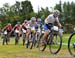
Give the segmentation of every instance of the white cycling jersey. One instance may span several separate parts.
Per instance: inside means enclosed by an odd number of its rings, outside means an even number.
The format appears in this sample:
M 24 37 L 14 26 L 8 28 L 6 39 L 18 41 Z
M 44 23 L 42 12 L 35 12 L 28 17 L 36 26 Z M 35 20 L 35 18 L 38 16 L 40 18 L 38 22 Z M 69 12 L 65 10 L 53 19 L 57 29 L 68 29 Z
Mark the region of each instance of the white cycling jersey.
M 53 15 L 54 14 L 50 14 L 47 18 L 46 20 L 45 18 L 45 22 L 46 24 L 50 23 L 54 24 L 55 20 L 57 22 L 59 22 L 58 17 L 55 18 Z

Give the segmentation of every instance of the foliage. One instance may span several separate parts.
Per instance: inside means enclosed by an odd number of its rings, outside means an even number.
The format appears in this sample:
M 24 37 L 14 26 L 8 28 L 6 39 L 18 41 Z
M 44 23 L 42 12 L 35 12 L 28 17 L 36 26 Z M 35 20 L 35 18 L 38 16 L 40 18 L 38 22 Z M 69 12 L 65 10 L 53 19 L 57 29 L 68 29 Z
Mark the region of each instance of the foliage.
M 45 8 L 47 9 L 41 8 L 41 10 L 38 15 L 42 18 L 43 22 L 44 21 L 46 17 L 50 14 L 50 12 L 48 8 L 48 7 Z
M 4 4 L 3 7 L 0 8 L 0 27 L 3 28 L 6 24 L 10 22 L 13 26 L 15 25 L 17 21 L 20 21 L 22 24 L 25 19 L 29 19 L 34 16 L 37 18 L 38 17 L 39 17 L 43 20 L 41 21 L 44 21 L 46 17 L 50 14 L 50 12 L 48 8 L 49 7 L 43 8 L 41 6 L 41 10 L 38 11 L 38 13 L 35 13 L 32 5 L 30 1 L 28 0 L 26 0 L 21 2 L 17 1 L 16 2 L 15 4 L 11 6 L 7 3 Z M 70 25 L 68 26 L 72 25 L 72 30 L 75 26 L 75 3 L 74 2 L 68 3 L 70 2 L 65 2 L 62 4 L 60 0 L 59 4 L 56 4 L 54 8 L 54 9 L 58 9 L 61 13 L 59 17 L 59 19 L 63 26 Z M 69 29 L 68 27 L 67 29 Z
M 73 31 L 73 29 L 75 26 L 75 3 L 74 2 L 68 3 L 70 2 L 64 2 L 63 5 L 64 6 L 60 5 L 61 4 L 56 4 L 55 8 L 58 9 L 61 9 L 62 16 L 61 17 L 61 21 L 65 27 L 66 28 L 67 28 L 68 33 L 69 32 Z M 61 6 L 63 7 L 61 8 L 60 8 Z M 66 25 L 67 25 L 68 26 L 66 26 Z
M 32 16 L 36 16 L 36 13 L 34 13 L 33 8 L 30 1 L 26 0 L 27 1 L 18 2 L 17 0 L 15 4 L 11 6 L 7 3 L 4 4 L 2 8 L 0 8 L 0 16 L 1 28 L 5 26 L 6 24 L 10 22 L 13 26 L 18 22 L 16 21 L 20 21 L 21 23 L 26 19 L 30 18 Z

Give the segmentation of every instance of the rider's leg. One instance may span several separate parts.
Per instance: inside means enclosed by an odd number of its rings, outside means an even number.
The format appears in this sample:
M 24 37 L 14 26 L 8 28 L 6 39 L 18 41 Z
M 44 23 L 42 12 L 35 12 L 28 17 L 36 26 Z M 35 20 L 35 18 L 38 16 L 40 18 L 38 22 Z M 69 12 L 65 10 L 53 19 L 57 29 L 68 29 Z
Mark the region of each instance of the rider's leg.
M 31 33 L 30 29 L 27 29 L 26 37 L 26 41 L 30 40 L 29 39 L 30 31 Z
M 5 35 L 3 37 L 3 46 L 5 44 L 6 40 Z
M 47 37 L 49 33 L 49 30 L 45 30 L 45 32 L 42 38 L 42 41 L 44 41 Z
M 8 35 L 6 35 L 6 45 L 8 45 Z
M 34 34 L 34 47 L 37 41 L 37 33 L 35 29 Z
M 38 35 L 36 31 L 35 38 L 36 42 L 38 39 L 38 37 L 37 39 Z
M 48 30 L 46 23 L 44 26 L 44 30 L 45 30 L 44 34 L 42 38 L 42 45 L 44 45 L 44 40 L 48 38 L 47 37 L 49 33 L 49 28 Z
M 18 34 L 18 41 L 20 39 L 21 33 L 20 31 Z
M 18 33 L 15 33 L 15 45 L 19 44 L 18 43 Z
M 36 33 L 38 32 L 34 31 L 34 34 L 36 40 Z
M 8 42 L 10 42 L 10 32 L 8 32 L 7 37 L 8 38 Z
M 23 44 L 24 46 L 25 42 L 25 34 L 22 32 Z

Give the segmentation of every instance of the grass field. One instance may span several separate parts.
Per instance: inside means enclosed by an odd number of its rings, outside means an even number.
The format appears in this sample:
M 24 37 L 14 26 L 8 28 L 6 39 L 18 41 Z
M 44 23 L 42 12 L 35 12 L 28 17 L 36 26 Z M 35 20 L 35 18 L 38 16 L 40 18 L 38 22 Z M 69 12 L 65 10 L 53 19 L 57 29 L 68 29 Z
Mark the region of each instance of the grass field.
M 64 46 L 66 45 L 63 45 L 61 50 L 60 51 L 57 55 L 54 55 L 50 53 L 48 48 L 43 52 L 40 51 L 36 48 L 31 49 L 33 50 L 27 49 L 26 48 L 26 47 L 22 45 L 22 39 L 20 37 L 20 39 L 19 43 L 20 41 L 19 45 L 14 45 L 14 38 L 11 38 L 9 45 L 4 45 L 3 47 L 2 43 L 2 39 L 0 39 L 0 58 L 71 58 L 71 57 L 68 51 L 67 46 L 68 45 Z M 70 34 L 64 34 L 63 37 L 63 43 L 67 43 L 68 41 L 68 37 L 69 39 Z

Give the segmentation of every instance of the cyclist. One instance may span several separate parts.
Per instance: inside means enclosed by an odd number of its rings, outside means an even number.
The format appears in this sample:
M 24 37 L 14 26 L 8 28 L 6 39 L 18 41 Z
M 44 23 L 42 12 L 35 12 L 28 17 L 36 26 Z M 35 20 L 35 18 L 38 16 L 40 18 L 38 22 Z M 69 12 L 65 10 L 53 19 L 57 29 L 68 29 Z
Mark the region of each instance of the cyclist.
M 23 42 L 23 46 L 25 43 L 25 38 L 27 30 L 28 21 L 26 20 L 24 20 L 24 23 L 22 25 L 22 32 Z
M 24 24 L 23 22 L 22 26 L 25 30 L 26 29 L 28 22 L 27 24 L 27 20 L 24 20 Z
M 39 19 L 38 17 L 37 22 L 38 27 L 37 34 L 37 40 L 38 38 L 42 33 L 42 25 L 43 25 L 40 17 Z
M 22 24 L 22 32 L 25 33 L 23 31 L 26 30 L 27 30 L 27 26 L 28 24 L 27 20 L 24 20 L 24 23 Z
M 18 40 L 19 40 L 21 34 L 22 26 L 20 23 L 21 22 L 16 22 L 18 23 L 14 26 L 13 30 L 15 34 L 15 45 L 18 44 Z
M 42 23 L 41 18 L 38 18 L 37 20 L 38 28 L 39 26 L 42 30 Z
M 57 22 L 57 24 L 61 29 L 62 26 L 58 19 L 58 17 L 60 14 L 59 10 L 54 10 L 52 15 L 51 13 L 45 20 L 44 29 L 45 30 L 44 34 L 42 38 L 42 44 L 43 46 L 45 44 L 44 40 L 46 39 L 48 35 L 50 30 L 51 30 L 51 26 L 52 28 L 54 24 L 54 22 Z
M 5 33 L 7 33 L 6 45 L 7 44 L 8 45 L 9 40 L 10 42 L 9 36 L 12 30 L 12 26 L 11 23 L 8 23 L 3 29 L 2 31 Z M 3 44 L 4 46 L 4 43 Z
M 36 18 L 34 17 L 32 17 L 30 23 L 29 24 L 29 28 L 27 30 L 26 38 L 28 41 L 30 33 L 33 32 L 34 34 L 35 35 L 36 35 L 36 31 L 38 27 L 36 22 Z

